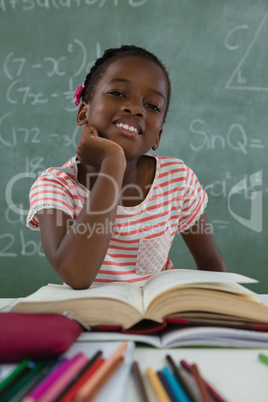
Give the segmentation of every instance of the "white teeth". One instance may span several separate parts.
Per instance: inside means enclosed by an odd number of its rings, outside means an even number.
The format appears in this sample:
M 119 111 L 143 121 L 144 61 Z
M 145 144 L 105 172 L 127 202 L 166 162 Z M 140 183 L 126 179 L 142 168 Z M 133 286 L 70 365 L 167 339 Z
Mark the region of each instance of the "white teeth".
M 115 125 L 117 126 L 115 127 L 119 127 L 124 128 L 124 129 L 135 133 L 138 134 L 138 130 L 135 127 L 131 126 L 126 125 L 128 124 L 119 123 Z

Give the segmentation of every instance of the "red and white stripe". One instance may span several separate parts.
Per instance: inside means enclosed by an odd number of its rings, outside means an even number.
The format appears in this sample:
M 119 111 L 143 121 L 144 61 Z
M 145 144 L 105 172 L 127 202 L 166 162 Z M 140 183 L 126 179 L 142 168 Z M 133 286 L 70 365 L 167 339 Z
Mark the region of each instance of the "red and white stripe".
M 181 161 L 175 158 L 153 156 L 156 160 L 156 172 L 154 181 L 146 198 L 139 205 L 132 207 L 124 207 L 119 205 L 111 239 L 105 259 L 94 282 L 95 286 L 115 281 L 123 281 L 137 284 L 142 287 L 147 279 L 156 273 L 174 267 L 168 256 L 169 250 L 176 233 L 186 230 L 197 221 L 205 209 L 207 202 L 207 195 L 201 186 L 194 172 Z M 47 169 L 37 180 L 33 185 L 30 192 L 30 208 L 27 220 L 27 225 L 34 230 L 39 230 L 39 225 L 36 213 L 42 209 L 57 208 L 69 214 L 72 219 L 76 219 L 89 195 L 89 191 L 77 181 L 77 164 L 76 157 L 72 157 L 63 167 Z

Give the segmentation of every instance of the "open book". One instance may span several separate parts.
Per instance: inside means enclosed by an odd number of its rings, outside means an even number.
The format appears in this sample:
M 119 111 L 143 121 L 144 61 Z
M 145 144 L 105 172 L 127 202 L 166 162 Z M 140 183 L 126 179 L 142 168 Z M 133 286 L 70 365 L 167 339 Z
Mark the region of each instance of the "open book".
M 86 331 L 82 332 L 78 339 L 77 343 L 97 341 L 101 342 L 114 341 L 131 341 L 149 345 L 158 348 L 189 347 L 208 347 L 257 348 L 268 348 L 268 331 L 257 331 L 249 329 L 231 328 L 205 325 L 197 326 L 190 326 L 170 325 L 156 333 L 142 334 L 114 331 Z
M 140 332 L 149 323 L 150 331 L 161 329 L 161 323 L 170 322 L 183 324 L 204 322 L 217 323 L 258 325 L 268 326 L 268 308 L 258 301 L 257 295 L 238 283 L 253 283 L 258 281 L 239 274 L 218 272 L 177 269 L 160 273 L 150 278 L 142 289 L 132 284 L 119 282 L 115 282 L 98 287 L 84 290 L 75 290 L 65 285 L 48 284 L 29 296 L 23 299 L 10 310 L 14 312 L 51 313 L 66 314 L 71 313 L 74 318 L 91 327 L 119 327 L 125 330 Z

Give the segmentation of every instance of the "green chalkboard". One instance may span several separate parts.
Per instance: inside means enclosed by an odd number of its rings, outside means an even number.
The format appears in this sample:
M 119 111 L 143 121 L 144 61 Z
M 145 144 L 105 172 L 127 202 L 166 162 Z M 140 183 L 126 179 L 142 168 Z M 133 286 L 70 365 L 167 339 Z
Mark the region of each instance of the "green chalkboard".
M 209 201 L 206 212 L 211 223 L 216 241 L 226 261 L 229 270 L 255 277 L 261 282 L 251 288 L 260 293 L 268 293 L 267 247 L 268 241 L 267 214 L 268 196 L 267 160 L 268 42 L 268 4 L 266 0 L 129 0 L 0 0 L 0 147 L 1 151 L 0 190 L 0 297 L 13 297 L 27 295 L 48 282 L 60 282 L 44 256 L 39 234 L 25 227 L 30 186 L 41 171 L 50 166 L 60 166 L 73 155 L 80 131 L 75 122 L 76 112 L 72 95 L 78 84 L 82 83 L 87 72 L 94 61 L 106 48 L 129 44 L 142 46 L 157 54 L 169 70 L 172 83 L 172 100 L 158 154 L 179 157 L 195 171 L 203 187 L 207 190 Z M 171 257 L 177 268 L 194 268 L 195 264 L 180 236 L 176 236 L 171 252 Z

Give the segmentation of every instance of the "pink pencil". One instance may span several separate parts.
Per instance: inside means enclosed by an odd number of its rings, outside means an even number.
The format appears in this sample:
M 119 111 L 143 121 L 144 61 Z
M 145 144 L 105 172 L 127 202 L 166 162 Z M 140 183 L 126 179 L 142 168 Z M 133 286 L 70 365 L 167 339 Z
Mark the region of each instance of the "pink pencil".
M 45 377 L 43 381 L 36 386 L 23 400 L 22 402 L 34 402 L 38 400 L 42 395 L 65 371 L 71 364 L 73 362 L 70 360 L 64 359 L 64 361 L 59 363 L 52 372 Z
M 38 402 L 44 402 L 51 401 L 55 400 L 73 379 L 83 368 L 88 362 L 88 358 L 84 354 L 80 353 L 74 357 L 71 364 L 64 372 L 42 395 L 38 400 Z

